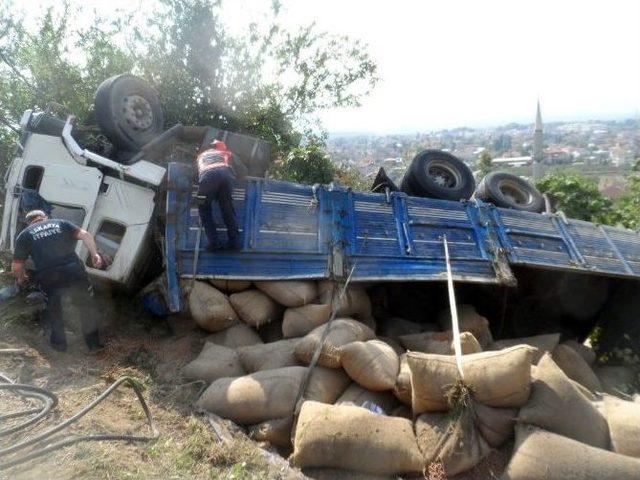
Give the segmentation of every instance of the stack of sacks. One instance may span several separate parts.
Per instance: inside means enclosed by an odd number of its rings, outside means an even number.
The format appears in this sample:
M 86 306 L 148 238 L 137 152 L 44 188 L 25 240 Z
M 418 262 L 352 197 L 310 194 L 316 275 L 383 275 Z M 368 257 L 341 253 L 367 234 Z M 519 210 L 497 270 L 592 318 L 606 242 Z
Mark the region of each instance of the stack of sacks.
M 454 387 L 459 379 L 455 356 L 409 352 L 407 358 L 411 387 L 411 403 L 414 416 L 418 416 L 415 425 L 418 444 L 426 466 L 436 462 L 441 463 L 447 476 L 452 476 L 472 468 L 487 456 L 492 448 L 500 447 L 512 434 L 518 408 L 528 402 L 531 386 L 531 358 L 534 350 L 524 344 L 501 351 L 470 354 L 463 357 L 464 384 L 471 390 L 471 399 L 462 395 L 456 400 L 451 398 L 456 396 Z
M 640 404 L 608 396 L 602 401 L 592 401 L 593 395 L 583 384 L 571 379 L 569 375 L 585 374 L 584 364 L 568 365 L 567 358 L 575 360 L 574 356 L 560 349 L 559 353 L 555 348 L 552 354 L 545 353 L 540 360 L 536 369 L 530 399 L 520 411 L 516 431 L 516 443 L 512 458 L 501 478 L 509 480 L 526 480 L 540 478 L 543 471 L 545 478 L 569 479 L 630 480 L 640 478 Z M 574 342 L 566 342 L 560 345 L 571 349 L 587 364 L 595 360 L 595 356 Z M 565 364 L 566 372 L 556 363 L 556 359 Z M 583 380 L 592 378 L 579 376 Z
M 306 281 L 255 282 L 255 289 L 247 281 L 213 280 L 209 283 L 196 281 L 191 290 L 188 303 L 193 318 L 200 327 L 211 332 L 200 355 L 182 369 L 187 378 L 204 381 L 209 384 L 197 403 L 198 407 L 247 427 L 249 434 L 258 441 L 267 441 L 277 446 L 290 449 L 295 402 L 308 370 L 307 366 L 318 344 L 331 314 L 330 283 Z M 358 352 L 351 354 L 350 368 L 353 376 L 378 384 L 376 396 L 354 383 L 342 368 L 340 348 L 356 341 L 366 342 L 376 338 L 375 333 L 368 325 L 376 325 L 371 316 L 371 304 L 364 288 L 355 286 L 348 289 L 342 304 L 337 306 L 343 314 L 358 317 L 361 321 L 350 318 L 336 318 L 322 350 L 321 360 L 312 372 L 303 399 L 326 403 L 383 405 L 385 409 L 394 410 L 396 402 L 390 391 L 395 383 L 399 362 L 393 348 L 377 340 L 372 346 L 389 355 L 392 365 L 385 368 L 380 360 L 362 358 Z M 369 359 L 381 367 L 379 374 L 367 377 L 358 361 L 369 365 Z M 381 383 L 389 391 L 380 392 Z
M 472 393 L 460 391 L 448 313 L 441 314 L 435 323 L 417 323 L 395 318 L 374 321 L 367 292 L 360 286 L 350 287 L 341 302 L 334 283 L 301 281 L 257 282 L 253 290 L 248 282 L 218 281 L 212 285 L 196 281 L 189 302 L 194 320 L 210 333 L 201 354 L 183 369 L 186 376 L 210 383 L 196 405 L 246 427 L 250 437 L 293 452 L 291 462 L 303 468 L 330 468 L 376 475 L 418 474 L 439 461 L 449 477 L 470 469 L 487 457 L 491 449 L 500 448 L 516 432 L 516 450 L 502 478 L 513 479 L 539 478 L 542 471 L 549 478 L 639 478 L 640 404 L 598 395 L 604 383 L 591 369 L 596 357 L 591 349 L 574 341 L 559 342 L 559 334 L 493 341 L 487 320 L 469 306 L 459 306 L 464 378 Z M 315 351 L 320 346 L 320 355 L 305 392 L 299 417 L 294 418 L 295 403 Z M 323 340 L 333 306 L 339 314 Z

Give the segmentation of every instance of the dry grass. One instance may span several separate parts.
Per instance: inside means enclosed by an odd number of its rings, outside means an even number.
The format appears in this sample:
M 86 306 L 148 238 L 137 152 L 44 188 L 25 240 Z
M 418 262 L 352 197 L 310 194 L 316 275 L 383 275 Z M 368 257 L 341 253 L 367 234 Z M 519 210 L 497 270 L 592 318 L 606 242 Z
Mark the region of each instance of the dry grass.
M 160 433 L 159 438 L 153 442 L 130 444 L 122 442 L 84 443 L 57 451 L 37 461 L 0 473 L 1 479 L 136 479 L 159 478 L 167 479 L 206 478 L 244 479 L 287 478 L 290 472 L 274 467 L 255 443 L 240 435 L 229 443 L 221 442 L 203 418 L 193 415 L 191 405 L 202 386 L 181 380 L 179 373 L 181 366 L 192 359 L 201 346 L 203 334 L 183 324 L 178 334 L 168 334 L 167 329 L 154 324 L 145 329 L 145 321 L 137 316 L 129 322 L 120 317 L 107 333 L 108 347 L 98 355 L 88 355 L 79 334 L 71 341 L 69 352 L 59 353 L 49 348 L 40 328 L 31 316 L 9 324 L 0 324 L 0 348 L 32 347 L 28 355 L 0 355 L 0 371 L 21 382 L 34 384 L 53 390 L 59 397 L 61 402 L 54 413 L 31 433 L 36 433 L 67 418 L 93 400 L 112 382 L 123 375 L 135 377 L 144 385 L 146 398 Z M 96 433 L 123 433 L 150 434 L 144 415 L 133 391 L 125 386 L 66 432 L 79 434 Z

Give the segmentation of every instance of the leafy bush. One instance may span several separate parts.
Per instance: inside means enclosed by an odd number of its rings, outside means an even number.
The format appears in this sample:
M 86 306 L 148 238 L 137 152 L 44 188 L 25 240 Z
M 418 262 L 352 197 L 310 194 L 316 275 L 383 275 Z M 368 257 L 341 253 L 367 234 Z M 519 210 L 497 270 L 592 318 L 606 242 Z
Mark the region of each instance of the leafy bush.
M 601 194 L 595 181 L 584 177 L 577 173 L 571 172 L 556 172 L 546 176 L 535 184 L 541 193 L 548 194 L 556 210 L 562 210 L 568 217 L 587 221 L 604 222 L 611 216 L 612 202 Z

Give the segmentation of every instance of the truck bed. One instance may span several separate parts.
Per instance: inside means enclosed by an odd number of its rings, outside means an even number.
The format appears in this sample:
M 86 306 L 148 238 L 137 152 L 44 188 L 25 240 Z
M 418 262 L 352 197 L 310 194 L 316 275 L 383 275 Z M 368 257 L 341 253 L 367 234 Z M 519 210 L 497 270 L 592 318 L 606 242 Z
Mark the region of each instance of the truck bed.
M 289 279 L 345 279 L 350 275 L 352 281 L 418 281 L 443 280 L 446 275 L 443 240 L 446 235 L 450 251 L 453 274 L 456 281 L 516 285 L 511 266 L 515 265 L 640 279 L 640 235 L 635 231 L 601 226 L 556 215 L 537 214 L 499 208 L 476 200 L 460 202 L 410 197 L 400 191 L 384 194 L 357 192 L 333 185 L 311 186 L 259 178 L 250 178 L 234 187 L 233 198 L 239 225 L 242 247 L 240 251 L 206 251 L 207 240 L 203 230 L 198 252 L 196 248 L 200 224 L 191 169 L 185 165 L 171 163 L 168 168 L 165 245 L 167 284 L 171 311 L 181 309 L 179 278 L 272 280 Z M 226 231 L 218 210 L 213 208 L 220 238 L 225 239 Z

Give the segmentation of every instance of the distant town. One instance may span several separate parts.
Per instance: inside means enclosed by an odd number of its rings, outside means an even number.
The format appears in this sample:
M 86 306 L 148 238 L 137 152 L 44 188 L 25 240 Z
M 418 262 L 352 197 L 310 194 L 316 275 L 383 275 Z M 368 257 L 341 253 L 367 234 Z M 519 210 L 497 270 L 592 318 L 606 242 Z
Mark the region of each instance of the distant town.
M 531 177 L 534 154 L 534 122 L 527 124 L 514 123 L 492 128 L 459 128 L 421 133 L 399 135 L 330 135 L 328 142 L 328 151 L 333 161 L 337 164 L 356 169 L 366 176 L 374 176 L 380 167 L 384 167 L 392 179 L 398 181 L 417 152 L 429 148 L 441 149 L 457 155 L 475 171 L 477 161 L 483 152 L 488 152 L 492 159 L 492 170 L 506 170 L 525 177 Z M 624 178 L 640 155 L 640 118 L 613 121 L 546 122 L 542 128 L 542 173 L 562 169 L 579 170 L 583 175 L 598 178 L 600 190 L 609 197 L 615 197 L 624 191 Z

